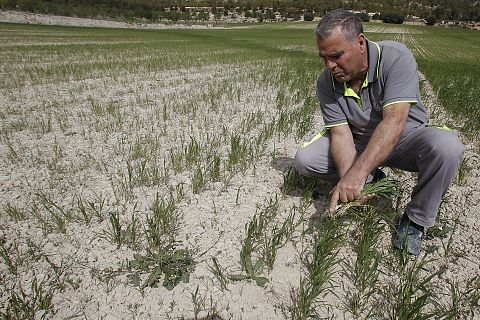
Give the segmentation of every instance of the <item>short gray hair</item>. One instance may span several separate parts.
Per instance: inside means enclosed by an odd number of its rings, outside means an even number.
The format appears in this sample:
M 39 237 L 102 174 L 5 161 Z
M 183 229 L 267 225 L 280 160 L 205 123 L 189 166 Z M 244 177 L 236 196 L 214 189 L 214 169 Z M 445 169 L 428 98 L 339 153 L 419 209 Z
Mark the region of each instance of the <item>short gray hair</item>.
M 359 34 L 363 32 L 363 27 L 360 18 L 353 13 L 349 11 L 345 10 L 335 10 L 329 12 L 322 18 L 317 26 L 316 31 L 316 35 L 318 39 L 322 39 L 328 37 L 332 32 L 335 28 L 340 27 L 347 40 L 354 42 Z

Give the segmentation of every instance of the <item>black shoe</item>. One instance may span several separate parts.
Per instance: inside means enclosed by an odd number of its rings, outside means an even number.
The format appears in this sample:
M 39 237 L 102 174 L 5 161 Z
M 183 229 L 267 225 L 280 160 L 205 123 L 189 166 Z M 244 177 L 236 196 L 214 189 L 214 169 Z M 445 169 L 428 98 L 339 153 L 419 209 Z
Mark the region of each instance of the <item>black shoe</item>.
M 409 254 L 417 256 L 420 254 L 422 244 L 422 240 L 424 235 L 424 227 L 419 225 L 415 223 L 409 219 L 406 213 L 404 213 L 401 220 L 393 243 L 394 247 L 400 250 L 406 249 Z
M 377 168 L 374 173 L 373 177 L 370 183 L 374 183 L 379 181 L 385 178 L 386 178 L 386 174 L 379 168 Z
M 323 196 L 326 197 L 330 196 L 330 190 L 334 187 L 329 185 L 328 185 L 325 185 L 317 187 L 312 191 L 312 197 L 314 200 L 318 200 L 319 198 Z

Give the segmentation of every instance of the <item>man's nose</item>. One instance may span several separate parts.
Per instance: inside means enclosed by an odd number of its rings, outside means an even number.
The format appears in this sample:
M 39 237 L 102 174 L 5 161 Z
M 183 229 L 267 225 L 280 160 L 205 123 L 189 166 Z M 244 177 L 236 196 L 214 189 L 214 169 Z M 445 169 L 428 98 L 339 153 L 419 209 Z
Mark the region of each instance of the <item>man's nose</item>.
M 328 69 L 333 71 L 333 69 L 338 65 L 335 62 L 329 59 L 326 59 L 325 61 L 325 65 Z

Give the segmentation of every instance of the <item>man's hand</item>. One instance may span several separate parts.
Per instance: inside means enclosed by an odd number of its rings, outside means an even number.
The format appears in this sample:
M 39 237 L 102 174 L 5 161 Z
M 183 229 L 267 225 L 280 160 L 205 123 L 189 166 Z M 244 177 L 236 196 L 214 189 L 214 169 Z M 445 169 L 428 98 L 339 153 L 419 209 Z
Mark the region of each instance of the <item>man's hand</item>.
M 338 201 L 345 202 L 356 200 L 361 200 L 362 203 L 370 199 L 361 199 L 361 193 L 364 187 L 366 179 L 366 175 L 360 171 L 349 170 L 341 179 L 335 187 L 331 192 L 331 200 L 329 209 L 332 213 L 336 208 Z

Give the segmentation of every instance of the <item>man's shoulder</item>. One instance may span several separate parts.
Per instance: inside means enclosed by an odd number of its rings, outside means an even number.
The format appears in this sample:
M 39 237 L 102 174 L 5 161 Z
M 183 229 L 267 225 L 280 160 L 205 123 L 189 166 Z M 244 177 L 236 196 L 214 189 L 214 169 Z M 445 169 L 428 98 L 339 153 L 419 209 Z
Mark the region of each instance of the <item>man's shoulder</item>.
M 332 83 L 331 82 L 331 72 L 326 68 L 325 67 L 323 71 L 320 75 L 317 80 L 317 85 L 322 84 Z
M 329 99 L 332 99 L 334 95 L 334 90 L 335 84 L 332 82 L 334 81 L 330 71 L 329 71 L 326 67 L 318 78 L 316 83 L 317 95 L 320 99 L 327 97 L 329 97 Z

